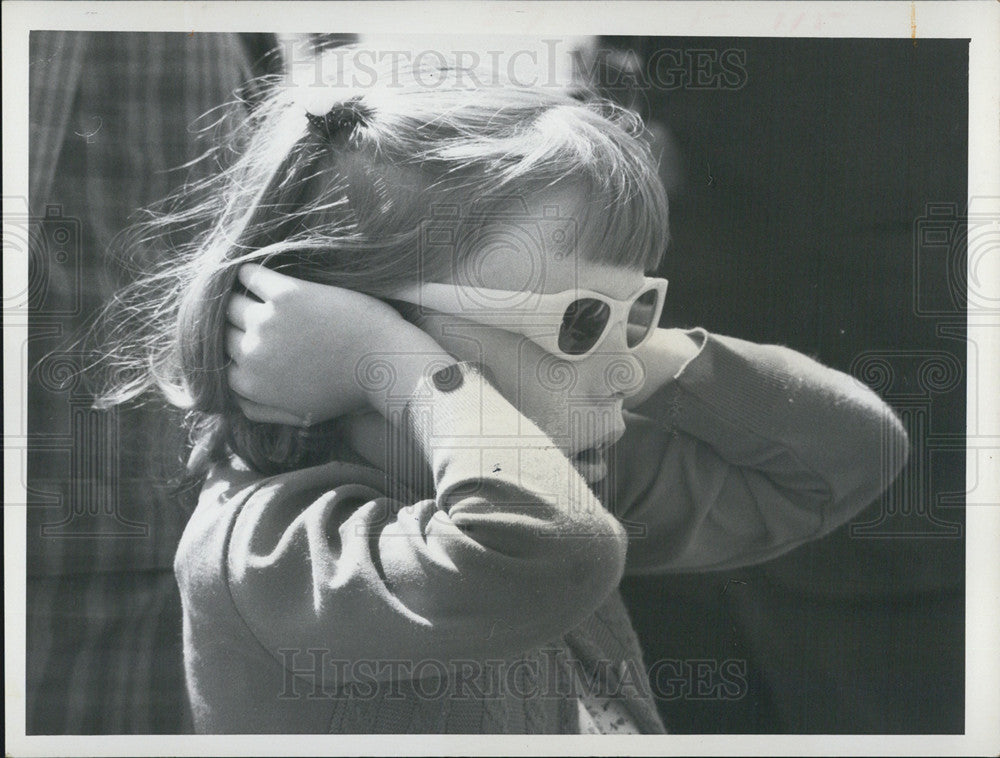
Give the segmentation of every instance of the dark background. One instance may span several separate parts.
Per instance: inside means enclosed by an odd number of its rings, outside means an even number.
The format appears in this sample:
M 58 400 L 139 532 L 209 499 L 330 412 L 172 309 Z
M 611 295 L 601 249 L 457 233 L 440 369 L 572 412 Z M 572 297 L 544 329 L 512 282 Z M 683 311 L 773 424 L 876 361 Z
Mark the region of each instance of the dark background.
M 922 238 L 930 204 L 951 203 L 962 213 L 967 195 L 968 42 L 964 40 L 669 39 L 606 39 L 607 44 L 629 46 L 647 60 L 656 49 L 699 50 L 745 52 L 745 82 L 741 88 L 709 87 L 647 90 L 635 99 L 648 116 L 665 125 L 677 152 L 663 164 L 670 174 L 672 243 L 660 273 L 671 281 L 665 320 L 672 325 L 697 325 L 750 340 L 786 344 L 867 381 L 903 416 L 913 447 L 909 464 L 891 491 L 846 528 L 770 563 L 738 572 L 626 580 L 625 593 L 649 663 L 661 659 L 688 661 L 689 685 L 663 688 L 662 715 L 673 732 L 915 733 L 964 731 L 964 548 L 962 507 L 939 505 L 941 495 L 965 490 L 964 450 L 949 450 L 943 439 L 965 430 L 965 315 L 946 278 L 915 277 L 916 258 L 942 254 Z M 703 673 L 725 660 L 747 661 L 746 685 L 735 698 L 720 698 L 719 676 L 702 675 L 704 697 L 697 697 L 696 659 L 711 661 Z M 933 387 L 920 374 L 936 362 L 948 379 Z M 935 315 L 918 315 L 915 304 L 934 303 Z M 959 338 L 937 335 L 941 324 L 957 328 Z M 965 265 L 959 246 L 952 264 Z
M 676 72 L 671 87 L 608 80 L 607 92 L 641 111 L 654 125 L 671 202 L 672 243 L 660 274 L 671 280 L 664 325 L 697 326 L 756 341 L 786 344 L 865 380 L 899 411 L 913 443 L 910 463 L 892 489 L 852 523 L 829 537 L 759 567 L 722 573 L 626 579 L 623 589 L 649 664 L 666 661 L 677 682 L 660 687 L 662 715 L 674 733 L 899 733 L 962 732 L 964 715 L 964 452 L 965 390 L 964 305 L 942 268 L 940 247 L 923 243 L 927 223 L 949 230 L 950 266 L 963 266 L 961 219 L 967 196 L 968 41 L 694 38 L 602 38 L 616 70 L 633 68 L 665 48 L 708 68 Z M 50 120 L 35 109 L 36 74 L 71 48 L 64 38 L 49 45 L 57 53 L 36 56 L 38 39 L 33 35 L 31 182 L 54 167 L 53 180 L 30 203 L 40 235 L 32 244 L 32 276 L 45 272 L 51 285 L 31 312 L 29 359 L 40 367 L 29 380 L 28 733 L 176 732 L 184 729 L 179 607 L 170 567 L 185 510 L 164 485 L 164 473 L 176 464 L 177 420 L 154 408 L 91 413 L 87 387 L 70 381 L 59 365 L 80 367 L 78 354 L 57 352 L 112 289 L 104 261 L 111 233 L 126 223 L 125 210 L 156 200 L 176 177 L 162 170 L 198 155 L 184 127 L 129 121 L 121 83 L 96 71 L 123 71 L 125 56 L 146 54 L 122 35 L 92 35 L 78 66 L 84 82 L 59 102 L 73 114 L 57 158 L 45 161 Z M 190 54 L 191 46 L 240 66 L 259 63 L 267 35 L 153 35 L 165 61 Z M 77 235 L 84 293 L 73 292 L 70 263 L 47 257 L 55 231 L 51 220 L 38 221 L 54 203 Z M 179 77 L 153 75 L 136 90 L 170 103 L 229 95 L 229 81 L 191 81 L 192 92 L 178 90 Z M 87 139 L 97 98 L 104 97 L 102 133 Z M 735 50 L 740 76 L 712 65 Z M 171 158 L 151 171 L 148 143 Z M 161 108 L 180 125 L 197 116 Z M 123 688 L 132 671 L 146 677 Z

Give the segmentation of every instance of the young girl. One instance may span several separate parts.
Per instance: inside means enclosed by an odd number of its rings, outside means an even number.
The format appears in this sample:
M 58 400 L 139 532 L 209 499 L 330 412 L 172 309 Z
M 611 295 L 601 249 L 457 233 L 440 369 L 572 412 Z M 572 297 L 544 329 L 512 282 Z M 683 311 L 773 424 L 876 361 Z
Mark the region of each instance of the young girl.
M 559 90 L 498 84 L 495 77 L 428 62 L 406 69 L 393 58 L 358 88 L 277 86 L 255 113 L 237 162 L 204 188 L 202 204 L 160 221 L 165 227 L 208 221 L 207 231 L 138 292 L 128 329 L 139 356 L 106 402 L 121 402 L 154 386 L 192 413 L 194 444 L 189 469 L 205 481 L 174 562 L 183 601 L 187 684 L 196 725 L 201 732 L 662 733 L 642 655 L 617 587 L 623 574 L 726 569 L 772 558 L 843 524 L 887 487 L 906 458 L 906 436 L 891 411 L 861 384 L 784 347 L 756 345 L 703 331 L 657 328 L 667 282 L 643 274 L 658 267 L 667 239 L 667 202 L 637 118 L 606 103 L 576 99 Z

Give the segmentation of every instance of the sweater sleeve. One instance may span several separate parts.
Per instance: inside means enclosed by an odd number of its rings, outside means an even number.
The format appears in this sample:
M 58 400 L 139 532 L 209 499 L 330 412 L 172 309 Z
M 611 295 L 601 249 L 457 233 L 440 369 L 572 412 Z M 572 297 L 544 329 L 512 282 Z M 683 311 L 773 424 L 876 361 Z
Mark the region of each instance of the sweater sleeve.
M 689 334 L 701 347 L 676 376 L 626 416 L 626 434 L 615 447 L 615 487 L 612 508 L 630 529 L 627 570 L 630 574 L 717 570 L 766 561 L 834 530 L 866 506 L 894 480 L 909 454 L 906 433 L 891 409 L 862 383 L 790 349 L 692 330 Z
M 279 658 L 297 650 L 319 650 L 340 661 L 369 661 L 374 678 L 391 678 L 386 661 L 495 657 L 516 653 L 555 638 L 582 622 L 617 585 L 623 572 L 627 540 L 621 524 L 598 502 L 562 451 L 467 364 L 460 364 L 442 381 L 423 380 L 406 409 L 412 432 L 424 450 L 434 475 L 436 497 L 409 504 L 390 499 L 364 483 L 333 484 L 330 464 L 272 478 L 250 495 L 233 522 L 228 552 L 228 584 L 238 612 L 263 646 Z

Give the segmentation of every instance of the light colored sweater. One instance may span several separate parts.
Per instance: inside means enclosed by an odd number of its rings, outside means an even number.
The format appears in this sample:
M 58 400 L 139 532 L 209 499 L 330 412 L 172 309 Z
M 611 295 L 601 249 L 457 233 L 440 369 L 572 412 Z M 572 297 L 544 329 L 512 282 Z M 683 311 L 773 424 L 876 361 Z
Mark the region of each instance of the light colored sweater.
M 907 457 L 906 435 L 893 413 L 866 386 L 784 347 L 758 345 L 697 330 L 690 333 L 702 346 L 679 374 L 626 417 L 627 432 L 614 449 L 613 476 L 599 500 L 560 451 L 468 365 L 460 364 L 463 381 L 454 389 L 425 382 L 414 395 L 407 421 L 429 464 L 430 492 L 362 462 L 337 462 L 266 478 L 235 461 L 211 472 L 177 552 L 175 567 L 183 601 L 186 676 L 196 727 L 200 732 L 367 733 L 579 733 L 579 695 L 618 700 L 641 732 L 662 733 L 642 654 L 617 587 L 622 574 L 723 569 L 767 560 L 840 526 L 888 486 Z

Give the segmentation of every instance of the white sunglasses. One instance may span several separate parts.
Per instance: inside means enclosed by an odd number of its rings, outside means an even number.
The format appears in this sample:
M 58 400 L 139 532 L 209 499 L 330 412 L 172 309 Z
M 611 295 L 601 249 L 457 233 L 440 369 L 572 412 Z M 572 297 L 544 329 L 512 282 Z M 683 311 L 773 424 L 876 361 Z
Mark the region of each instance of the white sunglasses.
M 619 300 L 595 291 L 575 289 L 549 294 L 491 289 L 444 283 L 413 284 L 396 291 L 390 297 L 436 311 L 460 316 L 469 320 L 521 334 L 531 339 L 548 352 L 568 360 L 580 360 L 595 352 L 615 324 L 625 323 L 626 347 L 631 351 L 641 346 L 651 335 L 658 325 L 668 284 L 666 279 L 646 277 L 637 293 L 625 300 Z

